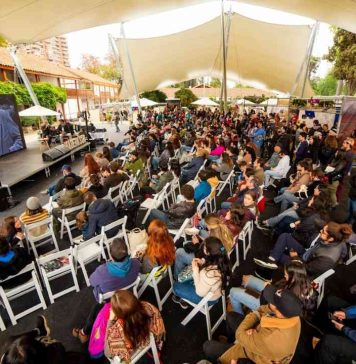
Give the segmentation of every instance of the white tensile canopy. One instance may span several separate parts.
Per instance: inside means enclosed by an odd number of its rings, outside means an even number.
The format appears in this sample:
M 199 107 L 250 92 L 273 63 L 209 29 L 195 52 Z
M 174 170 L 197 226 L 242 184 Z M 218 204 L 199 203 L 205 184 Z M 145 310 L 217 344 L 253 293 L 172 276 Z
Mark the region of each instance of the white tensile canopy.
M 0 35 L 12 43 L 31 43 L 58 35 L 106 24 L 121 22 L 160 12 L 197 4 L 211 0 L 98 0 L 35 0 L 1 0 L 0 15 Z M 350 0 L 243 0 L 244 3 L 261 6 L 304 16 L 335 25 L 356 33 L 356 1 Z
M 19 115 L 22 117 L 36 117 L 53 116 L 57 116 L 61 115 L 57 112 L 47 108 L 43 107 L 39 105 L 35 105 L 35 106 L 28 108 L 19 112 Z
M 123 75 L 125 83 L 120 96 L 126 98 L 135 94 L 135 90 L 128 57 L 130 55 L 139 93 L 159 88 L 165 83 L 170 84 L 206 75 L 221 78 L 222 74 L 220 18 L 215 18 L 209 22 L 185 31 L 165 36 L 142 39 L 116 39 L 123 70 Z M 303 63 L 312 28 L 308 25 L 280 25 L 257 21 L 237 14 L 232 14 L 229 40 L 228 45 L 227 70 L 227 78 L 240 83 L 249 80 L 261 82 L 266 89 L 273 89 L 288 93 L 292 90 L 298 73 Z M 310 97 L 313 93 L 308 82 L 304 95 Z M 301 81 L 294 94 L 301 95 Z
M 260 103 L 260 105 L 267 106 L 276 106 L 278 103 L 278 99 L 274 98 L 269 98 L 271 99 L 268 99 Z
M 140 106 L 143 107 L 149 107 L 157 105 L 158 103 L 153 101 L 146 98 L 140 98 Z M 133 107 L 137 108 L 138 106 L 138 104 L 136 100 L 132 100 L 130 104 L 131 107 Z
M 193 102 L 192 101 L 192 105 L 205 106 L 219 106 L 219 104 L 210 99 L 206 97 L 207 98 L 201 98 Z
M 248 105 L 247 106 L 251 105 L 255 105 L 254 103 L 248 100 L 244 99 L 239 99 L 237 100 L 236 100 L 235 104 L 238 105 L 246 105 L 244 106 Z

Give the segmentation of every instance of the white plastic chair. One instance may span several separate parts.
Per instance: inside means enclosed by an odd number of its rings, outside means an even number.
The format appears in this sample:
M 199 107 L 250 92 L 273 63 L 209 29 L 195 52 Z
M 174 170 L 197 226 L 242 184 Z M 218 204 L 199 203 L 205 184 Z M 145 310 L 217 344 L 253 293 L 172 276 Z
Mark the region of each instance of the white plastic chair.
M 194 308 L 185 318 L 181 323 L 184 326 L 188 324 L 192 319 L 195 316 L 200 312 L 205 315 L 206 319 L 207 330 L 208 336 L 208 340 L 212 340 L 212 335 L 218 327 L 222 321 L 226 319 L 226 302 L 224 293 L 221 297 L 222 308 L 223 312 L 216 322 L 212 328 L 211 325 L 210 310 L 218 303 L 209 305 L 209 301 L 211 301 L 211 297 L 213 296 L 213 292 L 209 292 L 197 305 L 188 300 L 182 299 Z
M 198 176 L 200 172 L 204 169 L 208 160 L 206 158 L 196 174 L 195 179 L 194 177 L 194 181 L 197 181 L 198 180 Z
M 28 252 L 31 248 L 35 257 L 38 258 L 37 248 L 44 245 L 49 243 L 54 245 L 54 249 L 51 251 L 58 251 L 59 249 L 56 237 L 54 233 L 53 226 L 53 218 L 52 216 L 38 222 L 32 224 L 28 224 L 24 225 L 25 235 L 27 242 Z M 43 234 L 36 236 L 31 234 L 32 229 L 42 229 L 45 231 Z
M 233 193 L 233 186 L 235 174 L 233 168 L 227 177 L 226 180 L 222 181 L 219 181 L 219 183 L 217 187 L 217 196 L 220 196 L 227 185 L 229 185 L 230 191 L 230 195 L 234 194 Z
M 44 256 L 40 256 L 37 260 L 38 265 L 49 296 L 50 302 L 53 303 L 55 299 L 73 291 L 79 292 L 79 287 L 76 275 L 73 259 L 73 255 L 72 248 L 68 249 Z M 68 274 L 72 275 L 73 282 L 74 284 L 68 288 L 64 290 L 54 294 L 50 285 L 50 281 L 61 277 Z M 61 257 L 65 257 L 68 258 L 68 263 L 55 270 L 48 272 L 44 269 L 44 264 Z
M 352 263 L 356 261 L 356 254 L 352 256 L 350 257 L 352 258 L 350 258 L 346 261 L 346 265 L 350 265 Z
M 71 214 L 75 216 L 78 212 L 83 211 L 85 211 L 86 204 L 82 202 L 82 204 L 69 208 L 65 209 L 62 209 L 62 214 L 61 218 L 58 218 L 58 220 L 61 224 L 60 233 L 60 238 L 63 239 L 64 231 L 64 229 L 66 225 L 66 219 L 68 223 L 67 227 L 68 226 L 69 226 L 70 230 L 75 226 L 76 222 L 75 218 L 70 220 L 67 216 Z M 67 232 L 69 231 L 66 228 Z
M 102 227 L 101 232 L 102 239 L 107 249 L 109 257 L 111 258 L 110 253 L 110 246 L 112 242 L 115 238 L 124 238 L 124 240 L 127 246 L 128 250 L 128 252 L 130 252 L 130 248 L 127 234 L 126 230 L 127 216 L 124 216 L 126 217 L 117 220 L 109 224 Z M 117 229 L 118 231 L 114 236 L 110 237 L 108 237 L 108 232 L 113 229 Z
M 185 230 L 188 226 L 190 222 L 191 219 L 190 218 L 186 218 L 181 226 L 178 230 L 176 229 L 168 229 L 169 233 L 173 235 L 175 235 L 174 236 L 173 240 L 175 244 L 181 237 L 183 237 L 185 242 L 186 242 L 187 239 L 186 238 Z
M 131 284 L 127 286 L 117 289 L 120 290 L 131 290 L 132 288 L 133 294 L 137 297 L 138 297 L 138 293 L 137 291 L 140 281 L 140 277 L 138 276 L 136 280 Z M 110 298 L 114 295 L 117 290 L 113 291 L 112 291 L 104 293 L 99 293 L 99 303 L 102 303 Z
M 111 187 L 110 187 L 108 191 L 107 198 L 111 200 L 112 202 L 114 198 L 113 195 L 117 190 L 119 190 L 122 185 L 120 182 L 117 186 Z M 117 196 L 116 194 L 115 198 Z
M 171 266 L 164 267 L 160 266 L 156 266 L 158 267 L 153 268 L 151 272 L 150 272 L 140 288 L 138 294 L 138 299 L 140 297 L 148 286 L 152 287 L 154 290 L 159 310 L 161 311 L 163 305 L 173 291 L 173 277 L 171 269 Z M 168 290 L 164 297 L 161 299 L 158 287 L 158 285 L 167 275 L 167 271 L 171 286 Z M 157 275 L 160 270 L 161 274 Z
M 236 267 L 240 265 L 239 250 L 239 237 L 238 235 L 234 237 L 234 245 L 232 249 L 227 253 L 230 261 L 231 261 L 231 257 L 233 252 L 235 251 L 236 258 L 235 262 L 232 267 L 232 272 L 234 271 Z
M 332 269 L 330 269 L 328 270 L 316 278 L 314 280 L 315 283 L 319 285 L 318 286 L 317 289 L 319 294 L 317 304 L 318 308 L 324 297 L 325 285 L 325 280 L 336 272 Z
M 171 183 L 167 183 L 163 189 L 156 194 L 155 194 L 153 198 L 148 198 L 140 205 L 140 209 L 146 209 L 147 211 L 142 221 L 142 224 L 146 224 L 145 223 L 150 213 L 153 209 L 157 209 L 163 205 L 166 198 L 167 191 Z
M 253 227 L 253 222 L 248 220 L 239 235 L 238 239 L 241 241 L 242 241 L 243 251 L 243 259 L 246 260 L 246 257 L 248 252 L 251 248 L 251 242 Z
M 73 255 L 76 272 L 78 268 L 78 263 L 82 270 L 87 286 L 91 286 L 90 285 L 88 274 L 85 265 L 96 260 L 99 262 L 102 256 L 106 261 L 106 256 L 103 247 L 103 239 L 102 235 L 97 235 L 90 239 L 82 242 L 74 243 Z
M 3 304 L 6 309 L 11 321 L 12 325 L 16 325 L 17 320 L 37 310 L 42 308 L 44 310 L 47 308 L 42 292 L 39 280 L 36 272 L 34 263 L 32 262 L 22 269 L 18 274 L 11 276 L 6 279 L 1 281 L 0 290 L 0 296 Z M 38 304 L 34 305 L 27 309 L 15 315 L 10 305 L 10 301 L 14 300 L 34 290 L 36 290 L 38 296 L 40 301 Z M 30 272 L 32 277 L 26 282 L 16 286 L 5 290 L 2 286 L 3 283 L 8 281 L 13 278 L 18 277 L 24 274 L 28 274 Z M 0 326 L 1 330 L 5 330 L 5 325 L 0 317 Z M 26 302 L 26 300 L 22 298 L 22 302 Z

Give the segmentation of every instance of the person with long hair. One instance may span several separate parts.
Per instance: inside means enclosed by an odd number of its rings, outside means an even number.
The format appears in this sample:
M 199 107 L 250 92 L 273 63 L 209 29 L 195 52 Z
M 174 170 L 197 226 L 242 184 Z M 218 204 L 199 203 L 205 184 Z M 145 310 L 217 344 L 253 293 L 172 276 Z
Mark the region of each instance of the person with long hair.
M 174 282 L 173 289 L 174 294 L 172 300 L 180 305 L 185 310 L 189 305 L 182 299 L 186 299 L 195 304 L 199 303 L 208 293 L 212 293 L 211 301 L 215 301 L 219 299 L 222 294 L 222 292 L 226 290 L 230 273 L 230 266 L 226 251 L 221 241 L 217 238 L 211 236 L 204 240 L 203 247 L 204 258 L 194 258 L 192 262 L 192 279 L 184 282 Z
M 113 159 L 112 155 L 108 146 L 104 146 L 102 151 L 103 157 L 109 161 L 110 163 Z
M 130 362 L 133 353 L 139 349 L 148 345 L 150 333 L 153 333 L 159 348 L 161 347 L 165 336 L 165 326 L 161 315 L 158 309 L 151 304 L 145 301 L 139 301 L 134 294 L 126 290 L 118 290 L 112 297 L 110 301 L 110 312 L 109 319 L 106 331 L 105 350 L 105 355 L 109 358 L 119 357 L 122 362 Z
M 4 223 L 0 228 L 0 234 L 1 236 L 5 236 L 7 240 L 11 247 L 13 247 L 25 239 L 25 237 L 22 231 L 21 222 L 19 218 L 15 216 L 9 216 L 4 219 Z
M 172 238 L 168 231 L 167 227 L 165 223 L 159 220 L 155 219 L 149 224 L 147 231 L 148 237 L 147 244 L 147 248 L 143 258 L 141 269 L 141 273 L 146 274 L 151 272 L 151 270 L 157 266 L 162 265 L 160 266 L 172 265 L 175 259 L 175 246 Z
M 350 225 L 346 224 L 339 224 L 332 221 L 323 226 L 318 236 L 311 242 L 310 246 L 305 247 L 293 238 L 291 234 L 285 233 L 280 235 L 267 260 L 262 260 L 254 258 L 255 263 L 265 268 L 272 269 L 278 269 L 277 263 L 285 264 L 292 259 L 300 259 L 305 263 L 308 276 L 315 278 L 330 269 L 334 268 L 337 263 L 345 257 L 347 253 L 346 242 L 352 234 L 352 229 Z
M 221 159 L 221 163 L 216 163 L 212 164 L 212 168 L 219 173 L 220 180 L 221 180 L 225 181 L 229 175 L 232 170 L 234 166 L 233 160 L 232 160 L 227 152 L 223 152 L 222 155 Z
M 240 233 L 247 222 L 255 219 L 255 216 L 251 213 L 249 209 L 244 206 L 240 204 L 233 204 L 230 210 L 227 211 L 226 214 L 222 214 L 221 217 L 226 225 L 232 233 L 235 238 Z
M 84 168 L 81 170 L 80 175 L 83 179 L 84 184 L 90 183 L 89 182 L 90 175 L 95 174 L 99 174 L 100 170 L 100 168 L 98 164 L 90 153 L 86 153 L 84 159 Z
M 299 260 L 293 260 L 284 266 L 284 278 L 273 284 L 273 285 L 279 289 L 288 289 L 300 299 L 303 305 L 303 317 L 309 319 L 315 314 L 317 301 L 316 300 L 317 295 L 307 274 L 305 264 Z M 235 312 L 242 314 L 244 314 L 242 307 L 243 305 L 254 311 L 262 304 L 261 300 L 262 292 L 269 282 L 251 275 L 244 275 L 242 279 L 242 287 L 233 287 L 230 291 L 230 301 Z

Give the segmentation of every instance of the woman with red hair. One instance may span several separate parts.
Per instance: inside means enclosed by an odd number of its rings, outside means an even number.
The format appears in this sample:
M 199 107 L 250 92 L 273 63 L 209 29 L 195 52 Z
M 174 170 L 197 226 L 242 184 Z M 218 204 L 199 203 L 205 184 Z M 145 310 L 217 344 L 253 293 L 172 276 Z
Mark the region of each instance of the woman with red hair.
M 168 231 L 166 224 L 159 220 L 155 219 L 150 224 L 147 231 L 148 235 L 147 248 L 143 260 L 141 267 L 141 273 L 145 274 L 150 273 L 151 270 L 159 265 L 172 265 L 175 259 L 175 246 L 173 240 Z
M 85 185 L 89 184 L 90 176 L 90 175 L 94 174 L 98 174 L 100 172 L 100 168 L 98 164 L 90 153 L 86 153 L 84 159 L 84 168 L 81 170 L 80 175 L 83 179 L 83 181 Z

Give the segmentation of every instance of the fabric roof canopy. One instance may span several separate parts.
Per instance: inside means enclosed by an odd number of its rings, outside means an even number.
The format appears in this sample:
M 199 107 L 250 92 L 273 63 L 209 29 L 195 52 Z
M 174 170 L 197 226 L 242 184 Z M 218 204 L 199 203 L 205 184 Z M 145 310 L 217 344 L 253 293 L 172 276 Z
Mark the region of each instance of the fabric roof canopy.
M 131 75 L 126 48 L 128 49 L 131 59 L 139 93 L 145 91 L 156 89 L 164 82 L 174 83 L 210 74 L 215 77 L 221 77 L 221 43 L 220 18 L 216 18 L 211 21 L 189 30 L 165 36 L 146 39 L 116 39 L 123 69 L 124 85 L 120 94 L 124 98 L 134 95 L 134 87 Z M 227 78 L 237 82 L 258 81 L 264 84 L 264 88 L 277 90 L 288 93 L 292 90 L 296 77 L 305 57 L 307 45 L 311 35 L 311 27 L 304 25 L 293 26 L 279 25 L 256 21 L 237 14 L 232 14 L 228 48 L 227 71 Z M 310 97 L 313 93 L 308 82 L 304 96 Z M 293 94 L 300 95 L 301 89 L 300 85 Z
M 211 0 L 114 0 L 82 0 L 78 1 L 66 0 L 1 0 L 0 15 L 0 34 L 12 43 L 30 43 L 63 34 L 91 27 L 130 20 L 147 15 L 204 2 Z M 352 0 L 259 0 L 243 0 L 244 3 L 262 6 L 305 16 L 338 26 L 356 33 L 356 1 Z

